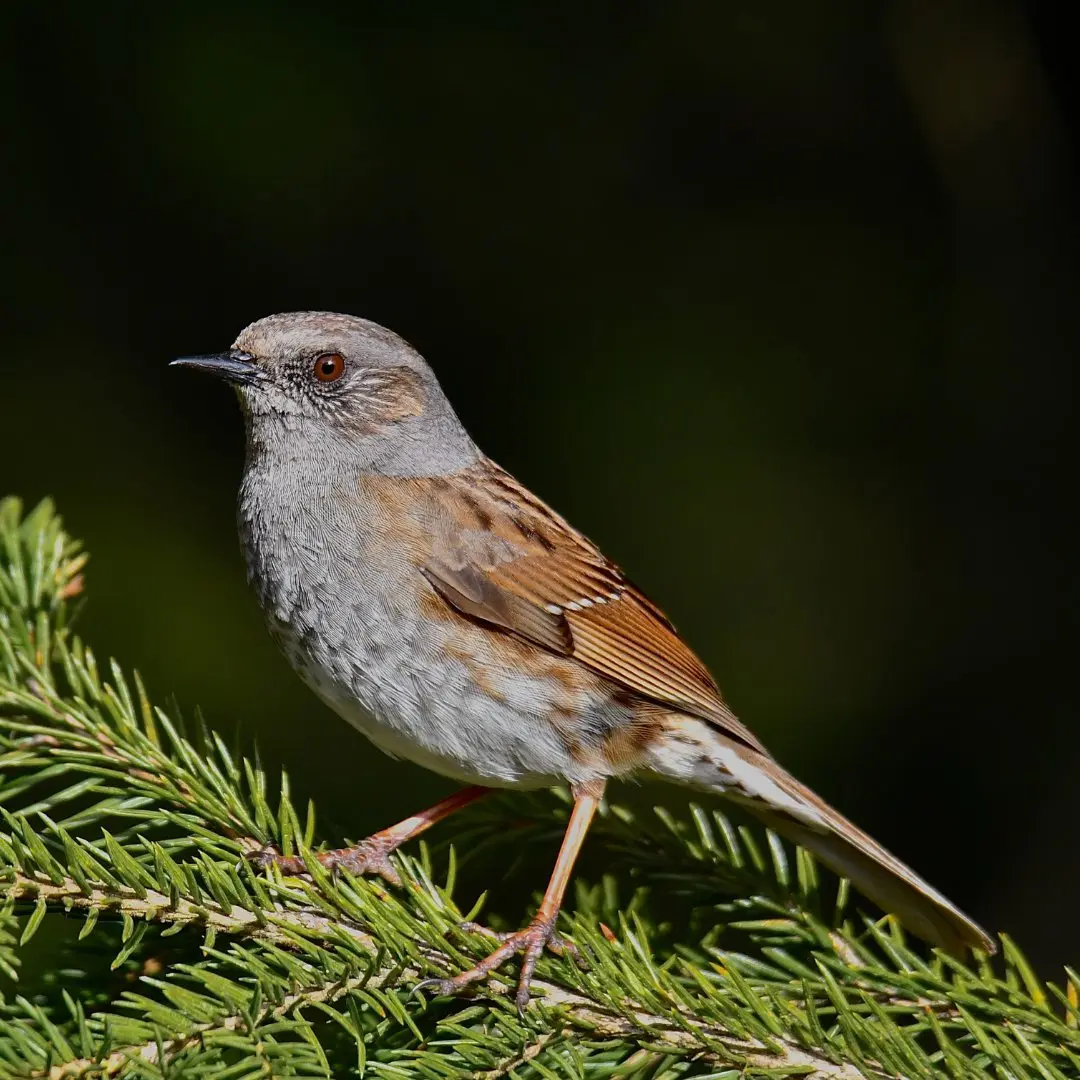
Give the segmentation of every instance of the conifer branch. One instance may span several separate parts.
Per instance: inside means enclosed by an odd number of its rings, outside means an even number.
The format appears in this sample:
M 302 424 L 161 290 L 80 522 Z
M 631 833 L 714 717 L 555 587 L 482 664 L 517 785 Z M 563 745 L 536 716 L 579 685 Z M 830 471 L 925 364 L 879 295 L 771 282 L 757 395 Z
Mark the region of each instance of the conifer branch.
M 16 874 L 7 883 L 7 896 L 16 902 L 40 901 L 67 912 L 95 910 L 172 925 L 195 925 L 288 948 L 296 939 L 296 931 L 328 942 L 347 934 L 374 958 L 380 952 L 377 940 L 346 920 L 334 920 L 313 911 L 281 909 L 260 923 L 252 913 L 236 905 L 224 910 L 211 902 L 199 905 L 183 900 L 174 904 L 168 895 L 146 889 L 141 897 L 127 889 L 84 888 L 71 878 L 58 882 Z M 744 1066 L 805 1071 L 814 1077 L 858 1080 L 859 1072 L 848 1065 L 839 1065 L 780 1040 L 771 1048 L 761 1041 L 735 1038 L 721 1027 L 700 1024 L 692 1015 L 682 1015 L 683 1026 L 673 1026 L 667 1017 L 634 1008 L 629 1014 L 614 1015 L 588 997 L 541 979 L 533 985 L 546 1006 L 560 1009 L 565 1027 L 578 1027 L 598 1037 L 639 1038 L 647 1032 L 652 1044 L 697 1055 L 703 1060 L 723 1064 L 732 1060 L 708 1049 L 718 1044 L 740 1057 Z M 112 1053 L 107 1064 L 114 1068 L 133 1057 L 151 1063 L 167 1059 L 213 1029 L 238 1030 L 245 1018 L 235 1013 L 211 1025 L 200 1025 L 181 1040 L 153 1041 Z M 361 984 L 361 977 L 354 978 L 289 995 L 265 1015 L 283 1015 L 298 1006 L 335 1000 Z M 395 985 L 408 989 L 423 977 L 416 968 L 388 966 L 368 981 L 373 988 L 391 985 L 387 975 L 392 971 Z M 490 1071 L 487 1075 L 499 1076 L 532 1059 L 558 1032 L 554 1030 L 539 1035 L 535 1042 L 509 1059 L 502 1072 Z M 51 1068 L 49 1078 L 83 1075 L 90 1067 L 102 1067 L 106 1064 L 79 1059 Z M 485 991 L 513 1001 L 514 984 L 495 979 Z
M 463 968 L 487 951 L 486 934 L 466 931 L 454 898 L 460 868 L 452 848 L 396 857 L 404 888 L 328 873 L 312 857 L 318 832 L 314 809 L 298 815 L 286 776 L 272 786 L 257 764 L 205 729 L 187 737 L 178 718 L 152 706 L 139 680 L 111 663 L 107 680 L 69 626 L 83 583 L 84 557 L 47 503 L 26 515 L 12 499 L 0 506 L 0 971 L 28 989 L 0 1002 L 0 1078 L 222 1076 L 547 1077 L 811 1076 L 839 1080 L 868 1077 L 1073 1080 L 1080 1072 L 1080 976 L 1066 968 L 1064 986 L 1043 983 L 1007 938 L 1000 973 L 982 956 L 967 964 L 909 947 L 897 926 L 854 916 L 844 886 L 835 897 L 823 887 L 810 855 L 700 808 L 643 817 L 611 804 L 594 826 L 606 848 L 607 876 L 593 887 L 579 879 L 576 903 L 562 923 L 583 959 L 543 957 L 534 986 L 538 999 L 519 1015 L 503 978 L 476 987 L 472 998 L 429 1000 L 416 983 Z M 548 796 L 505 796 L 467 812 L 459 837 L 473 867 L 484 867 L 558 833 L 567 803 Z M 112 969 L 129 970 L 138 989 L 111 986 L 107 970 L 89 971 L 86 999 L 23 965 L 26 944 L 62 915 L 83 920 L 78 942 L 65 946 L 65 961 L 94 969 L 93 941 L 108 942 Z M 245 855 L 268 844 L 306 859 L 307 878 L 257 871 Z M 193 960 L 156 959 L 174 936 Z M 533 823 L 506 839 L 508 813 Z

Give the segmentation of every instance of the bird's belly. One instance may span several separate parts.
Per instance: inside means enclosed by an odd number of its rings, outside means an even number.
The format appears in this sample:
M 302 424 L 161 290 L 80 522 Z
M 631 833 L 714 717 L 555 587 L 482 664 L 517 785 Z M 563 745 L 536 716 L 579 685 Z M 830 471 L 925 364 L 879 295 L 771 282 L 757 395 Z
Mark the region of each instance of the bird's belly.
M 273 636 L 298 673 L 320 698 L 385 752 L 468 782 L 495 786 L 540 787 L 562 782 L 582 783 L 611 773 L 602 749 L 614 729 L 630 719 L 597 679 L 571 660 L 528 647 L 521 656 L 492 640 L 506 636 L 474 624 L 450 611 L 403 552 L 363 542 L 301 544 L 302 531 L 283 512 L 260 517 L 241 496 L 240 525 L 250 576 Z M 330 537 L 346 534 L 344 522 Z M 257 480 L 249 474 L 245 490 Z
M 487 752 L 483 758 L 475 758 L 448 740 L 437 737 L 417 740 L 412 733 L 403 733 L 398 724 L 381 722 L 367 710 L 330 703 L 336 712 L 365 735 L 381 751 L 391 757 L 407 760 L 426 769 L 467 784 L 524 789 L 550 787 L 566 781 L 565 771 L 537 771 L 544 769 L 553 770 L 558 768 L 558 763 L 534 759 L 527 745 L 513 746 L 513 739 L 500 739 L 495 746 L 485 748 Z M 473 735 L 482 741 L 482 733 L 474 731 Z
M 464 782 L 495 786 L 538 788 L 564 782 L 579 783 L 602 774 L 603 764 L 598 755 L 583 755 L 551 717 L 566 704 L 559 700 L 558 687 L 543 678 L 486 666 L 482 657 L 466 663 L 459 634 L 450 653 L 439 627 L 402 615 L 392 619 L 374 617 L 370 608 L 355 610 L 337 629 L 296 630 L 309 621 L 296 615 L 285 623 L 268 611 L 271 633 L 305 682 L 330 707 L 386 753 Z M 476 652 L 482 653 L 486 631 L 477 630 Z
M 466 783 L 513 787 L 543 787 L 574 779 L 578 768 L 550 723 L 541 715 L 507 707 L 471 685 L 466 673 L 454 671 L 455 664 L 422 667 L 400 655 L 388 665 L 368 656 L 361 671 L 339 672 L 317 665 L 297 668 L 307 683 L 335 712 L 369 738 L 381 751 Z

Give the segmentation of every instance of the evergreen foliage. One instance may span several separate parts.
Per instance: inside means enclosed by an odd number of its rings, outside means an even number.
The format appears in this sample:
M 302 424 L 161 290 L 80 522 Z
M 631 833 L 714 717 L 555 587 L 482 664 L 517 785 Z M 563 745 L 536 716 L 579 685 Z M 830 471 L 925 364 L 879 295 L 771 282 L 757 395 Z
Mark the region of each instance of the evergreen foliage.
M 487 931 L 460 925 L 476 915 L 482 902 L 452 897 L 461 868 L 452 849 L 416 845 L 397 859 L 404 887 L 328 873 L 309 858 L 310 879 L 257 871 L 244 855 L 269 843 L 305 856 L 321 841 L 313 806 L 295 807 L 285 775 L 272 785 L 260 767 L 202 726 L 186 735 L 177 715 L 151 705 L 138 678 L 111 662 L 105 674 L 70 627 L 86 561 L 47 502 L 26 515 L 15 499 L 0 503 L 0 816 L 0 1078 L 335 1076 L 407 1077 L 638 1078 L 785 1076 L 1068 1080 L 1080 1076 L 1080 977 L 1066 969 L 1064 988 L 1041 982 L 1007 938 L 997 969 L 981 956 L 967 964 L 908 945 L 897 925 L 854 915 L 845 889 L 826 891 L 808 854 L 701 808 L 642 817 L 608 804 L 589 842 L 605 850 L 597 884 L 579 882 L 561 926 L 578 953 L 542 958 L 533 1002 L 523 1015 L 513 1006 L 513 969 L 466 998 L 434 999 L 417 983 L 461 969 L 491 949 Z M 549 856 L 568 810 L 567 798 L 509 796 L 466 812 L 453 834 L 473 869 L 494 873 L 537 840 Z M 64 942 L 64 969 L 35 970 L 31 941 L 46 928 Z

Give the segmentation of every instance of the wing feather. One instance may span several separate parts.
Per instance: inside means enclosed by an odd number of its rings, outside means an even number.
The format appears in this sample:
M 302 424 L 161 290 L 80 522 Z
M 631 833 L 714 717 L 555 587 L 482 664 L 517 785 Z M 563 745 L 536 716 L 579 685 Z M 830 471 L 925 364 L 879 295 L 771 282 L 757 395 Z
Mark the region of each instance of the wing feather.
M 491 462 L 485 462 L 455 479 L 468 485 L 466 503 L 482 520 L 482 529 L 459 520 L 423 572 L 440 596 L 460 613 L 493 625 L 551 651 L 573 657 L 591 669 L 643 698 L 712 721 L 737 740 L 764 753 L 764 747 L 728 708 L 708 670 L 680 637 L 659 608 L 645 597 L 598 548 Z M 448 486 L 446 498 L 451 503 L 455 489 Z M 456 521 L 450 512 L 442 520 Z

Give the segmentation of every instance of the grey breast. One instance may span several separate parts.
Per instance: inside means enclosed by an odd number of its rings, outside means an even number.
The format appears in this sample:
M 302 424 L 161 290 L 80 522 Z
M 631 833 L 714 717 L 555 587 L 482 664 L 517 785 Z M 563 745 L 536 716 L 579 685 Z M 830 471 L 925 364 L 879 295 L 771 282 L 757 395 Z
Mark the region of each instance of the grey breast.
M 239 504 L 240 533 L 251 578 L 275 640 L 306 683 L 332 708 L 385 751 L 470 783 L 548 785 L 571 775 L 574 766 L 548 720 L 539 688 L 498 701 L 478 687 L 465 665 L 448 654 L 444 644 L 453 624 L 423 617 L 418 599 L 430 586 L 398 545 L 379 535 L 377 509 L 353 488 L 351 497 L 306 479 L 284 480 L 277 468 L 271 476 L 257 463 L 246 471 Z M 462 641 L 484 652 L 484 634 L 462 626 Z M 411 508 L 412 514 L 435 516 L 438 508 L 420 503 Z

